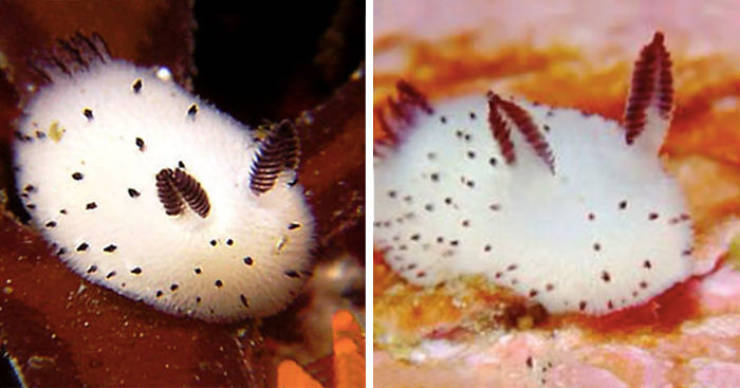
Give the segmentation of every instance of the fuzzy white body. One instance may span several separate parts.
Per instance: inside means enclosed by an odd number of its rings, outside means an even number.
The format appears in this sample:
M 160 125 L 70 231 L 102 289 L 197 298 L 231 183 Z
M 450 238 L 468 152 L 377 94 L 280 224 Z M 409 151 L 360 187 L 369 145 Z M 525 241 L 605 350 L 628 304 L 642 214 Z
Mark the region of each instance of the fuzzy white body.
M 282 176 L 271 190 L 257 197 L 249 188 L 249 172 L 258 145 L 249 129 L 168 81 L 159 79 L 152 72 L 118 60 L 107 64 L 97 63 L 72 77 L 57 76 L 53 84 L 42 89 L 26 109 L 19 127 L 21 141 L 16 142 L 17 185 L 33 221 L 51 243 L 65 251 L 59 255 L 74 271 L 91 281 L 170 313 L 188 315 L 211 321 L 227 321 L 276 313 L 295 297 L 308 276 L 313 238 L 313 221 L 299 185 L 288 186 L 289 176 Z M 181 215 L 167 216 L 157 194 L 155 175 L 164 168 L 176 169 L 178 165 L 200 182 L 210 201 L 211 210 L 204 219 L 187 207 Z M 193 114 L 187 113 L 194 102 L 199 109 Z M 112 243 L 117 247 L 112 253 L 103 250 Z M 137 93 L 132 86 L 138 79 L 142 83 Z M 85 116 L 84 109 L 90 109 L 93 119 Z M 78 180 L 71 176 L 78 172 L 83 176 Z M 86 250 L 77 250 L 84 242 Z
M 592 314 L 601 314 L 641 303 L 689 276 L 692 259 L 689 253 L 693 240 L 691 224 L 686 218 L 687 209 L 679 186 L 662 168 L 657 147 L 643 144 L 626 145 L 623 130 L 617 123 L 597 116 L 587 116 L 576 110 L 556 109 L 515 101 L 530 114 L 540 129 L 549 128 L 544 134 L 554 155 L 555 167 L 554 175 L 515 129 L 511 133 L 517 157 L 513 165 L 506 164 L 488 125 L 488 103 L 484 94 L 451 99 L 435 104 L 434 115 L 417 114 L 415 123 L 393 149 L 388 149 L 375 165 L 375 244 L 386 251 L 385 259 L 394 270 L 414 284 L 433 285 L 466 274 L 483 274 L 493 282 L 508 287 L 541 303 L 551 312 L 580 311 Z

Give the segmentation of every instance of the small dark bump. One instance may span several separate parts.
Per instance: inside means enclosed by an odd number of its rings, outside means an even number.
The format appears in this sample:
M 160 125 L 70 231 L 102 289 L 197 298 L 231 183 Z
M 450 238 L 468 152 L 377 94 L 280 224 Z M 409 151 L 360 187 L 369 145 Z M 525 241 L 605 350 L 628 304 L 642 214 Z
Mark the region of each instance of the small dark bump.
M 427 158 L 430 160 L 434 160 L 436 158 L 436 154 L 432 152 L 431 152 L 427 154 Z
M 643 263 L 643 267 L 647 269 L 653 268 L 652 267 L 651 262 L 649 260 L 645 260 Z
M 132 90 L 136 93 L 138 94 L 140 91 L 142 87 L 142 80 L 140 79 L 136 79 L 132 85 Z
M 35 187 L 33 185 L 29 184 L 25 186 L 23 190 L 26 192 L 35 192 Z
M 417 279 L 418 278 L 424 278 L 426 275 L 427 274 L 423 271 L 421 271 L 416 274 Z
M 549 283 L 545 286 L 546 291 L 553 291 L 554 289 L 554 285 Z
M 197 296 L 196 299 L 196 304 L 200 304 L 202 300 L 203 299 L 199 296 Z
M 178 167 L 183 168 L 181 169 L 185 169 L 185 165 L 182 161 L 178 161 Z
M 159 289 L 156 293 L 156 297 L 158 298 L 162 296 L 163 294 L 164 293 L 160 290 Z
M 622 210 L 626 209 L 627 205 L 627 201 L 626 201 L 622 200 L 624 201 L 619 202 L 619 209 Z
M 441 123 L 445 124 L 447 121 L 446 117 L 445 116 L 441 116 L 440 119 Z
M 57 251 L 57 255 L 62 255 L 66 253 L 66 248 L 62 247 Z
M 212 246 L 216 246 L 217 245 L 217 241 L 215 240 L 210 240 L 209 244 Z
M 614 308 L 613 303 L 610 299 L 607 304 L 608 309 L 610 310 Z
M 495 157 L 491 157 L 490 159 L 489 157 L 489 164 L 492 166 L 496 166 L 497 162 L 497 159 Z
M 294 270 L 288 270 L 283 273 L 289 277 L 294 278 L 298 278 L 301 276 Z
M 223 282 L 220 280 L 216 280 L 214 283 L 215 286 L 219 288 L 223 286 Z
M 466 185 L 471 188 L 474 188 L 475 184 L 474 181 L 470 180 L 466 182 Z
M 426 204 L 425 206 L 425 210 L 429 211 L 433 211 L 434 208 L 432 204 Z
M 538 291 L 534 289 L 533 289 L 531 290 L 530 290 L 528 295 L 530 296 L 528 297 L 533 297 L 537 295 L 538 293 Z
M 179 285 L 177 284 L 171 284 L 170 289 L 170 290 L 174 292 L 175 291 L 179 288 Z
M 432 173 L 430 176 L 431 180 L 435 182 L 437 182 L 439 179 L 439 174 L 437 173 Z
M 388 196 L 391 198 L 396 198 L 397 193 L 395 193 L 397 192 L 392 190 L 388 192 Z
M 117 246 L 113 244 L 111 244 L 107 246 L 102 250 L 109 253 L 110 253 L 114 252 L 117 248 Z
M 455 133 L 456 137 L 461 138 L 463 137 L 463 132 L 459 130 L 458 129 Z
M 444 201 L 445 203 L 445 204 L 449 205 L 452 204 L 452 198 L 450 197 L 446 197 Z
M 467 141 L 471 141 L 472 137 L 470 134 L 465 134 L 464 136 L 464 140 Z
M 65 209 L 61 209 L 60 212 L 61 214 L 65 214 L 65 215 L 67 214 L 67 210 Z
M 249 256 L 248 256 L 244 258 L 243 261 L 246 265 L 250 265 L 250 267 L 253 263 L 253 259 Z
M 588 215 L 588 219 L 589 221 L 593 221 L 595 218 L 595 217 L 594 213 L 589 213 Z
M 586 307 L 586 301 L 580 301 L 579 306 L 579 310 L 584 311 Z
M 457 240 L 452 240 L 451 242 L 450 240 L 450 245 L 453 246 L 457 246 L 459 245 L 459 241 Z
M 135 143 L 139 150 L 143 152 L 145 149 L 145 144 L 143 139 L 139 137 L 138 137 L 135 139 Z
M 36 205 L 31 203 L 29 204 L 28 204 L 25 206 L 29 209 L 34 210 L 36 207 Z
M 468 158 L 473 159 L 475 158 L 475 152 L 473 151 L 468 151 L 467 154 Z
M 484 250 L 484 252 L 490 252 L 492 248 L 491 245 L 485 245 Z
M 650 220 L 654 220 L 658 218 L 658 214 L 654 212 L 653 212 L 649 214 L 648 219 Z
M 469 115 L 470 119 L 476 119 L 476 114 L 474 112 L 470 112 Z
M 610 275 L 607 271 L 603 271 L 601 277 L 604 282 L 609 282 L 611 279 Z
M 420 235 L 418 234 L 414 234 L 409 238 L 414 241 L 418 241 L 420 239 Z
M 408 203 L 411 203 L 412 201 L 412 197 L 409 195 L 405 196 L 404 196 L 403 200 Z M 411 217 L 406 217 L 409 218 Z
M 506 269 L 508 271 L 513 271 L 517 269 L 519 267 L 515 264 L 513 264 L 509 265 Z
M 288 230 L 293 230 L 297 229 L 301 227 L 300 223 L 295 222 L 291 222 L 288 226 Z
M 497 211 L 500 210 L 501 206 L 498 204 L 491 204 L 489 207 L 489 209 L 493 211 Z
M 600 251 L 601 249 L 601 245 L 598 243 L 594 243 L 593 246 L 593 250 L 596 251 Z
M 50 221 L 45 224 L 45 226 L 48 228 L 53 228 L 58 224 L 54 221 Z
M 232 246 L 234 243 L 235 242 L 231 239 L 227 239 L 226 243 L 228 246 Z
M 77 246 L 76 251 L 80 252 L 85 251 L 88 249 L 89 246 L 85 241 Z
M 646 289 L 648 285 L 647 282 L 643 281 L 642 280 L 639 284 L 639 285 L 642 289 Z
M 188 109 L 187 114 L 191 116 L 193 116 L 198 112 L 198 108 L 197 104 L 193 103 Z
M 194 271 L 195 274 L 201 274 L 202 272 L 201 268 L 195 268 Z
M 83 110 L 83 114 L 89 121 L 93 119 L 94 118 L 92 109 L 86 108 Z
M 140 196 L 140 193 L 136 190 L 132 188 L 129 188 L 128 190 L 128 194 L 131 198 L 135 198 Z
M 86 208 L 87 210 L 91 210 L 97 208 L 97 204 L 95 202 L 91 202 L 86 204 Z
M 134 274 L 138 275 L 142 273 L 142 269 L 140 267 L 136 267 L 129 271 L 133 274 Z
M 246 297 L 242 294 L 240 294 L 240 300 L 242 304 L 246 307 L 249 307 Z
M 114 271 L 109 272 L 106 276 L 106 279 L 109 279 L 115 276 L 116 274 L 116 272 Z
M 72 174 L 72 178 L 75 180 L 79 180 L 78 181 L 83 179 L 83 174 L 79 172 L 76 172 Z
M 544 126 L 543 124 L 543 129 L 545 132 L 549 132 L 550 131 L 550 127 L 546 124 Z
M 440 236 L 439 237 L 438 236 L 436 240 L 439 244 L 440 243 L 444 242 L 444 238 Z
M 97 267 L 96 265 L 91 265 L 86 271 L 88 274 L 96 272 L 98 268 Z

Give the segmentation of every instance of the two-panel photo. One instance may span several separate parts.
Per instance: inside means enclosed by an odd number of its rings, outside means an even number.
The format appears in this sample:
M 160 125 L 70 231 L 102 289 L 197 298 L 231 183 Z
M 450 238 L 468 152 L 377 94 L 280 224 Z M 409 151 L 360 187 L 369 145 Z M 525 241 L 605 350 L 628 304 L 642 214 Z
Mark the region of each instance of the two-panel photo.
M 740 1 L 676 1 L 350 0 L 269 3 L 188 1 L 0 0 L 0 387 L 265 387 L 269 388 L 618 387 L 740 387 L 740 50 Z

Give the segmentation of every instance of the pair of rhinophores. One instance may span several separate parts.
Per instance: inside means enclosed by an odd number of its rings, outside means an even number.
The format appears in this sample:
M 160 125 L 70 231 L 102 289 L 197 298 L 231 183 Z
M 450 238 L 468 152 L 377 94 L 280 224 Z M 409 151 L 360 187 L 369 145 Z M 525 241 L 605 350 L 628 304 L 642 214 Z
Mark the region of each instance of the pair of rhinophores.
M 294 126 L 287 120 L 269 127 L 265 134 L 259 134 L 180 88 L 162 72 L 111 59 L 102 39 L 97 34 L 88 38 L 79 34 L 67 41 L 62 41 L 36 65 L 47 82 L 28 103 L 18 124 L 15 151 L 16 183 L 26 210 L 56 253 L 73 271 L 93 282 L 168 313 L 190 316 L 209 321 L 229 321 L 275 314 L 295 298 L 310 275 L 310 254 L 314 244 L 314 222 L 297 179 L 299 143 Z
M 391 267 L 411 283 L 430 286 L 468 274 L 481 274 L 496 284 L 507 287 L 542 304 L 549 312 L 577 312 L 600 315 L 643 303 L 691 275 L 693 234 L 686 203 L 677 182 L 664 171 L 658 153 L 670 124 L 673 105 L 671 62 L 661 33 L 656 33 L 651 43 L 645 46 L 636 61 L 623 123 L 569 109 L 557 109 L 513 98 L 506 99 L 493 92 L 446 99 L 432 106 L 422 94 L 403 81 L 398 83 L 398 98 L 389 98 L 387 108 L 377 116 L 389 139 L 376 145 L 374 241 Z

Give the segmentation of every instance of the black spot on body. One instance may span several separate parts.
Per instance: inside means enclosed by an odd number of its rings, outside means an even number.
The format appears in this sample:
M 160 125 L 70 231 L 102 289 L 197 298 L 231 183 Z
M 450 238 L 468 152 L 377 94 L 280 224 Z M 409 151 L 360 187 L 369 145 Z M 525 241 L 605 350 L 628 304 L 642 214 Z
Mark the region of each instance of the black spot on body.
M 202 272 L 201 268 L 195 268 L 194 271 L 195 274 L 201 274 Z
M 469 115 L 470 119 L 472 119 L 472 120 L 476 119 L 477 116 L 476 115 L 474 112 L 470 112 Z
M 92 109 L 86 108 L 83 111 L 83 115 L 90 121 L 94 118 Z
M 144 152 L 145 148 L 145 143 L 143 139 L 139 137 L 138 136 L 135 140 L 135 143 L 139 150 L 143 152 Z
M 212 240 L 209 242 L 211 246 L 215 246 L 217 245 L 217 241 L 216 240 Z
M 182 168 L 180 169 L 185 169 L 185 165 L 183 161 L 178 161 L 178 167 Z
M 175 291 L 179 288 L 179 285 L 177 284 L 171 284 L 170 289 L 170 290 L 174 292 Z
M 301 276 L 294 270 L 287 270 L 284 272 L 286 276 L 293 278 L 298 278 Z
M 103 251 L 110 253 L 114 252 L 117 248 L 117 246 L 113 244 L 110 244 L 104 248 Z
M 221 280 L 217 280 L 214 282 L 215 286 L 219 288 L 223 286 L 223 282 Z
M 197 104 L 193 103 L 188 109 L 187 114 L 192 117 L 194 117 L 198 111 L 198 107 Z
M 97 204 L 95 202 L 91 202 L 86 204 L 86 208 L 87 210 L 91 210 L 97 208 Z
M 657 219 L 658 218 L 658 214 L 654 212 L 653 212 L 649 214 L 648 219 L 652 221 L 653 220 Z
M 71 175 L 73 179 L 78 181 L 83 179 L 83 174 L 79 172 L 76 172 Z
M 89 246 L 85 241 L 77 246 L 76 251 L 80 252 L 85 251 L 88 249 Z
M 652 267 L 652 265 L 650 261 L 649 260 L 645 260 L 643 264 L 643 267 L 647 269 L 653 268 Z
M 156 297 L 158 298 L 162 296 L 163 294 L 164 293 L 160 290 L 159 289 L 156 293 Z
M 136 79 L 132 85 L 132 88 L 133 92 L 138 94 L 141 90 L 142 86 L 142 80 L 140 79 Z
M 603 271 L 601 277 L 604 282 L 609 282 L 611 279 L 610 275 L 607 271 Z
M 226 243 L 228 246 L 232 246 L 234 243 L 235 242 L 231 239 L 227 239 Z
M 128 190 L 128 194 L 131 198 L 135 198 L 140 196 L 140 193 L 136 190 L 132 188 L 129 188 Z
M 86 272 L 89 274 L 96 272 L 98 268 L 97 267 L 96 265 L 91 265 L 87 270 Z
M 622 210 L 626 209 L 627 205 L 627 201 L 626 201 L 622 200 L 624 201 L 619 202 L 619 209 Z
M 288 225 L 288 230 L 294 230 L 299 228 L 302 226 L 299 223 L 293 222 Z
M 50 221 L 45 224 L 45 226 L 48 228 L 53 228 L 58 224 L 54 221 Z
M 134 274 L 138 275 L 142 273 L 142 269 L 140 267 L 136 267 L 129 271 L 133 274 Z
M 442 116 L 441 115 L 440 120 L 442 124 L 446 124 L 447 122 L 447 120 L 445 116 Z
M 106 276 L 106 279 L 109 279 L 115 276 L 116 274 L 116 272 L 114 271 L 109 272 Z

